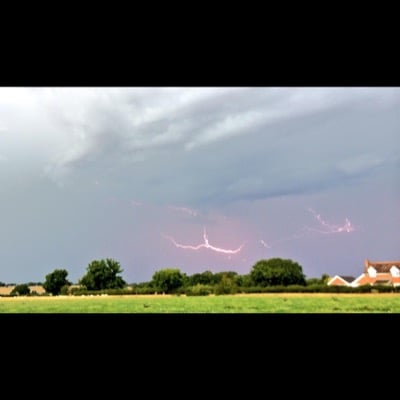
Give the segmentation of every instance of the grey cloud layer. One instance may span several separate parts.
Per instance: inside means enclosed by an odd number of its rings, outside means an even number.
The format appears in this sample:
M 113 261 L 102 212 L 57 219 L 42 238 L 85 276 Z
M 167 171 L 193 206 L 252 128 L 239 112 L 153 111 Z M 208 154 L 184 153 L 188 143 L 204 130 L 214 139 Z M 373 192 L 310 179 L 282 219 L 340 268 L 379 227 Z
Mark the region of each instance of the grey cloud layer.
M 313 189 L 329 184 L 336 184 L 349 175 L 367 173 L 385 162 L 395 151 L 394 135 L 399 123 L 395 110 L 399 103 L 400 91 L 395 88 L 50 88 L 27 90 L 21 94 L 24 119 L 18 118 L 18 101 L 10 104 L 7 114 L 0 111 L 0 126 L 10 136 L 7 143 L 11 152 L 18 153 L 25 143 L 25 155 L 34 148 L 42 155 L 42 173 L 58 183 L 94 181 L 102 183 L 117 181 L 131 186 L 138 197 L 193 204 L 203 201 L 233 201 L 241 198 L 270 196 Z M 8 154 L 0 149 L 1 160 L 8 160 Z

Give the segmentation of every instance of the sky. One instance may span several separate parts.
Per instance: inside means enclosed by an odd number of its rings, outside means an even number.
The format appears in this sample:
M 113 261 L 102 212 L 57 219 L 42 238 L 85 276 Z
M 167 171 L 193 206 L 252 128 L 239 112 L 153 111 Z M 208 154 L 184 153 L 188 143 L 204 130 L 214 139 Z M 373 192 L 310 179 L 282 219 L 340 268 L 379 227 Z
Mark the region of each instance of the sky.
M 0 260 L 0 281 L 7 283 L 43 282 L 47 274 L 57 269 L 67 269 L 69 280 L 75 283 L 85 274 L 90 261 L 111 258 L 121 263 L 123 279 L 129 283 L 150 281 L 155 271 L 165 268 L 177 268 L 189 275 L 208 270 L 213 272 L 228 271 L 247 274 L 258 260 L 277 257 L 290 259 L 300 264 L 307 278 L 340 275 L 360 276 L 366 260 L 400 260 L 400 87 L 0 87 Z

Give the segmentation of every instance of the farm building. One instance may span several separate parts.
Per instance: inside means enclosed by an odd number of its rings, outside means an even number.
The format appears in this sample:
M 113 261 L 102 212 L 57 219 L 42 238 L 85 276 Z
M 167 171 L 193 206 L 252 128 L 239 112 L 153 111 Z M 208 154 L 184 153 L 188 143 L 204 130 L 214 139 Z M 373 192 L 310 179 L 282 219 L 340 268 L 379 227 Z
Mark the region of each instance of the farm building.
M 366 259 L 363 273 L 355 279 L 351 277 L 337 275 L 330 279 L 327 284 L 330 285 L 343 285 L 355 287 L 366 284 L 377 285 L 387 285 L 400 286 L 400 261 L 379 261 L 373 262 Z

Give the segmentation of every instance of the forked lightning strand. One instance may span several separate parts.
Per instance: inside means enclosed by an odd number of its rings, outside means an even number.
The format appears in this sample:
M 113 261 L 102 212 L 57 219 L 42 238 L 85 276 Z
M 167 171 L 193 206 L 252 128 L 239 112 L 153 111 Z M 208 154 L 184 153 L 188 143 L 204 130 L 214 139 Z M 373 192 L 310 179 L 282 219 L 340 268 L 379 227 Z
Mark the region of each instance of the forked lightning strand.
M 227 254 L 235 254 L 239 253 L 242 249 L 244 245 L 244 243 L 239 247 L 238 248 L 233 250 L 216 247 L 210 244 L 207 236 L 205 228 L 204 227 L 203 235 L 204 243 L 195 246 L 189 245 L 184 245 L 176 242 L 174 238 L 170 236 L 162 235 L 171 241 L 177 248 L 180 248 L 194 250 L 198 250 L 202 248 L 206 248 L 212 250 L 216 252 Z
M 345 223 L 343 226 L 331 224 L 321 218 L 320 214 L 317 214 L 312 208 L 308 208 L 308 209 L 322 226 L 324 230 L 313 228 L 306 226 L 298 233 L 288 237 L 276 240 L 270 241 L 267 244 L 262 238 L 260 241 L 261 245 L 268 249 L 273 247 L 277 244 L 288 241 L 304 238 L 308 234 L 312 232 L 317 232 L 323 234 L 348 233 L 353 232 L 355 229 L 348 218 L 345 218 Z
M 310 208 L 308 209 L 326 230 L 321 230 L 313 228 L 307 228 L 310 230 L 316 231 L 323 234 L 329 234 L 346 232 L 349 233 L 355 230 L 350 221 L 348 218 L 345 218 L 345 224 L 342 226 L 330 224 L 322 219 L 320 215 L 316 213 L 313 209 Z
M 169 209 L 180 212 L 190 215 L 194 217 L 196 217 L 198 214 L 199 213 L 195 210 L 185 207 L 169 206 Z
M 263 246 L 267 248 L 271 248 L 271 246 L 265 242 L 265 241 L 261 239 L 260 242 Z

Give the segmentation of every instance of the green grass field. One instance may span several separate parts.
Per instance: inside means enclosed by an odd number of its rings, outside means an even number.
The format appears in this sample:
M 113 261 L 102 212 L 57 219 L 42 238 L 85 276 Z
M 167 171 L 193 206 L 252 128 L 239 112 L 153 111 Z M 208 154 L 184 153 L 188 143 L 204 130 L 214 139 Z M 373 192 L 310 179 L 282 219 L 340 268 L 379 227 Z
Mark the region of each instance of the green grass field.
M 0 313 L 400 313 L 400 294 L 396 293 L 380 294 L 299 294 L 269 294 L 233 295 L 194 297 L 163 295 L 127 296 L 93 296 L 77 297 L 73 296 L 59 297 L 0 297 Z

